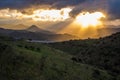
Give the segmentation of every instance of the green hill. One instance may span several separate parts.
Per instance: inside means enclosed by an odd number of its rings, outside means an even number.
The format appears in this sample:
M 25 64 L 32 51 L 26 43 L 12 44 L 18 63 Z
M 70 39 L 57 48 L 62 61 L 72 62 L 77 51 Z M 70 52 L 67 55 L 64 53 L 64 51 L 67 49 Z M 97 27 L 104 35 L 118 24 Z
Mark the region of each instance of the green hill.
M 94 66 L 103 70 L 107 70 L 110 74 L 119 78 L 120 76 L 120 63 L 119 65 L 120 57 L 120 33 L 115 33 L 117 34 L 114 34 L 110 36 L 103 38 L 98 39 L 94 39 L 78 40 L 73 40 L 64 42 L 49 44 L 49 46 L 50 46 L 63 51 L 74 56 L 75 57 L 73 57 L 76 62 L 90 65 Z
M 78 63 L 72 60 L 71 61 L 72 55 L 67 54 L 59 50 L 53 49 L 55 48 L 48 47 L 42 44 L 33 43 L 29 43 L 23 40 L 21 40 L 17 41 L 13 39 L 8 37 L 0 36 L 0 80 L 113 80 L 115 79 L 112 75 L 108 74 L 106 70 L 102 70 L 92 66 L 86 64 Z

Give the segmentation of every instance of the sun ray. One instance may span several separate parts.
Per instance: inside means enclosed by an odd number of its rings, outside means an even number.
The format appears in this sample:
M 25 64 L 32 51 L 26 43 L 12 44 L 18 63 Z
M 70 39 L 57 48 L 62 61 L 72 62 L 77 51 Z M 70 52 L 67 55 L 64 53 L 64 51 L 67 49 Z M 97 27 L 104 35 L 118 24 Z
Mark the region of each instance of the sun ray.
M 81 27 L 85 28 L 90 27 L 94 27 L 102 25 L 102 23 L 101 19 L 106 17 L 105 16 L 102 12 L 97 12 L 91 13 L 87 12 L 83 12 L 81 13 L 76 17 L 75 22 L 75 23 L 80 25 Z

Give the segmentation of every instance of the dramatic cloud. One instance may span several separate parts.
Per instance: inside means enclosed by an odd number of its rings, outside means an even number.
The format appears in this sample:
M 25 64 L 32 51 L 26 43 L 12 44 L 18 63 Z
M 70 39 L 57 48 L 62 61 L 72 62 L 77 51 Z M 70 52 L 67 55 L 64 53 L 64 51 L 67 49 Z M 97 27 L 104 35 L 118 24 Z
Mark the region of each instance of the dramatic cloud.
M 69 14 L 74 20 L 75 18 L 78 14 L 79 14 L 83 12 L 89 12 L 91 13 L 97 11 L 101 12 L 106 13 L 108 20 L 113 20 L 120 19 L 120 0 L 0 0 L 0 11 L 3 11 L 0 14 L 0 16 L 3 16 L 4 11 L 1 10 L 5 10 L 8 9 L 8 11 L 7 13 L 6 11 L 5 17 L 9 17 L 10 16 L 19 18 L 20 15 L 25 15 L 29 16 L 34 14 L 35 11 L 39 9 L 50 10 L 54 9 L 56 10 L 60 10 L 64 8 L 70 8 L 73 10 L 70 12 L 66 14 Z M 40 16 L 35 16 L 35 18 L 37 18 Z M 17 15 L 15 15 L 11 14 L 13 13 Z M 10 10 L 11 13 L 9 13 Z
M 109 18 L 114 19 L 120 19 L 120 0 L 110 0 L 109 3 L 109 11 L 108 12 L 111 17 Z
M 15 8 L 20 9 L 32 6 L 36 5 L 40 6 L 38 5 L 51 5 L 52 7 L 61 8 L 68 6 L 71 6 L 76 5 L 85 1 L 87 0 L 0 0 L 0 8 Z
M 56 9 L 46 10 L 42 9 L 38 9 L 33 11 L 33 14 L 29 14 L 28 16 L 28 14 L 24 14 L 17 10 L 11 10 L 7 8 L 8 9 L 4 9 L 0 10 L 0 18 L 4 18 L 19 19 L 31 19 L 35 21 L 54 21 L 52 22 L 57 21 L 64 21 L 70 18 L 69 14 L 72 9 L 70 8 L 63 8 L 58 10 Z
M 28 0 L 30 1 L 26 0 L 0 0 L 0 8 L 23 8 L 27 6 L 28 8 L 30 6 L 33 1 L 34 0 Z
M 80 12 L 84 11 L 88 12 L 101 11 L 106 11 L 108 6 L 107 2 L 108 4 L 108 0 L 88 0 L 83 3 L 76 6 L 75 7 L 70 14 L 71 16 L 76 17 L 76 14 L 77 16 Z
M 108 12 L 108 13 L 110 16 L 110 18 L 117 19 L 115 18 L 120 18 L 119 13 L 120 15 L 120 0 L 0 0 L 0 8 L 3 9 L 7 8 L 14 9 L 20 9 L 22 13 L 32 14 L 31 13 L 33 12 L 31 8 L 35 8 L 33 7 L 38 8 L 42 6 L 43 7 L 47 6 L 45 7 L 50 8 L 60 8 L 58 9 L 63 8 L 73 6 L 74 8 L 70 14 L 71 16 L 75 16 L 81 12 L 82 11 L 94 11 L 98 10 L 98 11 L 102 10 Z M 27 11 L 26 9 L 27 7 Z

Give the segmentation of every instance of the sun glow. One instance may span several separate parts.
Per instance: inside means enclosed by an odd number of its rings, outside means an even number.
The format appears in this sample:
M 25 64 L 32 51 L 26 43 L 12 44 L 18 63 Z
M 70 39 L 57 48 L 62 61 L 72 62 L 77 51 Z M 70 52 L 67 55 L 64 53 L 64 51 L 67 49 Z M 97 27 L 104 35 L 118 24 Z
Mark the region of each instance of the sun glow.
M 102 25 L 102 23 L 101 19 L 106 17 L 105 16 L 102 12 L 96 12 L 92 13 L 86 12 L 82 12 L 84 13 L 80 13 L 76 18 L 75 22 L 80 25 L 81 25 L 81 27 L 85 28 L 93 26 L 91 27 L 94 27 Z

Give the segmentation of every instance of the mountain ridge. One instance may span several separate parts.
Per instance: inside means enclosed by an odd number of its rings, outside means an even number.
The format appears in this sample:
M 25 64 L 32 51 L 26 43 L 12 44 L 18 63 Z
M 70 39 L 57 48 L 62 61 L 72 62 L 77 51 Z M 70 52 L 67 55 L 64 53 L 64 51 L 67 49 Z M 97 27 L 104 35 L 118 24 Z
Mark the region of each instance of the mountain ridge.
M 1 34 L 6 35 L 19 39 L 23 38 L 24 39 L 40 40 L 44 40 L 57 41 L 62 41 L 74 39 L 78 39 L 78 37 L 66 34 L 58 34 L 51 32 L 41 29 L 39 29 L 35 26 L 31 26 L 33 27 L 27 28 L 30 30 L 25 29 L 21 30 L 14 30 L 1 28 L 0 31 Z M 38 32 L 35 31 L 35 32 L 31 30 L 35 30 L 33 29 L 38 30 Z
M 42 29 L 35 25 L 31 25 L 31 26 L 24 30 L 27 30 L 25 31 L 35 32 L 39 32 L 47 34 L 56 34 L 47 30 Z

